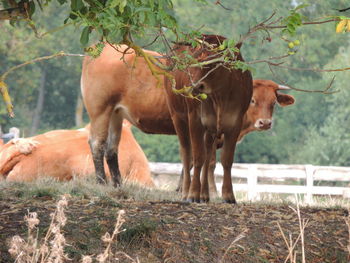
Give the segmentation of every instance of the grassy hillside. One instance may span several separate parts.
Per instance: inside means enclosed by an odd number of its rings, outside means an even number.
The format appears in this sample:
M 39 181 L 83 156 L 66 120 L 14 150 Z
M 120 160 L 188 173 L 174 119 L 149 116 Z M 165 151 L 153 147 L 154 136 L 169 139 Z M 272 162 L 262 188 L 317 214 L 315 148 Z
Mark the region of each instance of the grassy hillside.
M 133 185 L 126 185 L 119 189 L 98 185 L 91 178 L 64 183 L 45 180 L 34 183 L 12 183 L 0 182 L 0 262 L 15 262 L 8 251 L 14 236 L 19 235 L 24 241 L 15 238 L 11 253 L 21 252 L 22 258 L 16 262 L 41 262 L 25 260 L 24 255 L 33 256 L 33 246 L 40 251 L 44 251 L 42 244 L 46 242 L 48 250 L 46 257 L 54 255 L 59 258 L 64 255 L 72 261 L 62 258 L 62 262 L 81 262 L 82 257 L 88 255 L 95 259 L 98 255 L 101 261 L 106 254 L 105 262 L 263 262 L 283 262 L 288 256 L 288 246 L 294 247 L 292 254 L 296 256 L 296 261 L 287 262 L 302 262 L 302 247 L 305 251 L 306 262 L 347 262 L 349 254 L 347 247 L 349 240 L 347 222 L 349 222 L 347 205 L 344 201 L 342 206 L 322 207 L 301 206 L 300 211 L 295 204 L 286 202 L 273 203 L 269 202 L 252 203 L 241 201 L 235 206 L 215 201 L 209 204 L 191 204 L 179 202 L 179 195 L 173 192 L 146 189 Z M 300 235 L 300 224 L 306 224 L 304 235 Z M 85 258 L 86 262 L 99 262 L 94 259 Z M 32 229 L 28 232 L 28 222 L 32 222 Z M 111 239 L 112 233 L 116 228 L 116 235 Z M 67 201 L 62 201 L 62 194 Z M 105 235 L 108 231 L 111 236 Z

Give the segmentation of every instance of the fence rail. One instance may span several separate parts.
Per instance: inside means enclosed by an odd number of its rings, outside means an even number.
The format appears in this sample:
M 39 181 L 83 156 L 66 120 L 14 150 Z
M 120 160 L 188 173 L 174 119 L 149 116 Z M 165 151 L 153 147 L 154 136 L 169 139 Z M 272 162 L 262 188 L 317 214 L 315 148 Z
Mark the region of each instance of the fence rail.
M 313 195 L 336 195 L 346 197 L 350 197 L 350 187 L 324 186 L 319 186 L 315 185 L 315 181 L 342 182 L 350 182 L 350 167 L 319 166 L 307 165 L 292 165 L 270 164 L 234 164 L 231 171 L 233 180 L 244 179 L 248 183 L 234 183 L 234 190 L 248 192 L 248 200 L 255 200 L 259 195 L 259 193 L 276 193 L 299 194 L 305 194 L 305 200 L 311 203 Z M 176 183 L 178 177 L 181 173 L 182 165 L 178 163 L 150 163 L 151 171 L 154 175 L 157 181 L 162 176 L 167 176 L 167 180 L 172 180 Z M 222 165 L 218 163 L 215 170 L 216 182 L 219 190 L 222 183 L 223 171 Z M 274 181 L 279 184 L 262 184 L 267 180 Z M 285 183 L 296 181 L 301 185 L 289 185 Z

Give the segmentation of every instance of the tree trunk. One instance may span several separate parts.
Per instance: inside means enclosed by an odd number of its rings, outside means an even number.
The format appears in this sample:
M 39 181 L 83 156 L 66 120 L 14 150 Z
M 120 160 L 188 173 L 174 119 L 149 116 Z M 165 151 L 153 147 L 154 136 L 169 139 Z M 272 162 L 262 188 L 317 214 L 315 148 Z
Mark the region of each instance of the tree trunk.
M 84 107 L 82 99 L 80 92 L 79 92 L 77 100 L 76 108 L 75 113 L 75 126 L 80 127 L 82 127 L 84 124 L 83 119 L 83 115 Z
M 30 132 L 30 136 L 32 136 L 36 134 L 40 124 L 42 109 L 43 111 L 44 99 L 45 91 L 46 75 L 46 71 L 43 69 L 41 69 L 41 76 L 39 90 L 39 94 L 38 96 L 36 108 L 33 116 L 31 129 Z

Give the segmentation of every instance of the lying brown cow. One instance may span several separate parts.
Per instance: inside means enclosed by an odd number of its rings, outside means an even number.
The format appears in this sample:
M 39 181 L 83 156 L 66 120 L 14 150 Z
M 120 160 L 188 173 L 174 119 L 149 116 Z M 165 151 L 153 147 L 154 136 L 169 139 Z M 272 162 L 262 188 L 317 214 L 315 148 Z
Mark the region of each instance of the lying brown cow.
M 55 130 L 29 138 L 12 140 L 3 147 L 0 153 L 0 174 L 5 177 L 7 181 L 31 181 L 42 176 L 57 178 L 59 180 L 69 180 L 76 176 L 85 176 L 94 172 L 94 168 L 88 143 L 87 144 L 89 129 L 82 129 L 78 130 Z M 125 180 L 135 182 L 145 186 L 154 186 L 147 159 L 138 143 L 136 141 L 132 134 L 129 123 L 125 120 L 122 129 L 121 141 L 119 145 L 119 151 L 122 153 L 119 158 L 119 162 L 122 176 Z
M 120 123 L 123 118 L 128 119 L 134 125 L 144 132 L 148 133 L 163 134 L 176 134 L 167 105 L 164 88 L 156 88 L 158 82 L 152 75 L 144 59 L 140 57 L 136 57 L 134 51 L 130 50 L 123 56 L 126 46 L 117 46 L 118 52 L 112 47 L 107 44 L 101 55 L 95 59 L 88 57 L 84 59 L 81 83 L 82 92 L 85 105 L 88 111 L 92 125 L 92 133 L 90 139 L 90 146 L 97 156 L 96 164 L 97 175 L 100 180 L 104 181 L 104 169 L 101 169 L 101 157 L 103 160 L 103 150 L 107 142 L 107 136 L 112 140 L 117 140 L 120 129 Z M 271 125 L 271 119 L 269 124 L 266 118 L 272 118 L 264 109 L 261 114 L 257 114 L 261 109 L 268 108 L 275 103 L 277 98 L 283 106 L 283 101 L 294 103 L 291 96 L 276 92 L 282 88 L 272 81 L 258 80 L 260 93 L 261 99 L 244 119 L 244 124 L 241 132 L 240 137 L 253 130 L 261 130 Z M 111 143 L 109 149 L 110 158 L 116 158 L 112 155 L 117 153 L 115 148 L 112 153 L 113 148 Z M 161 56 L 157 52 L 146 51 L 153 56 Z

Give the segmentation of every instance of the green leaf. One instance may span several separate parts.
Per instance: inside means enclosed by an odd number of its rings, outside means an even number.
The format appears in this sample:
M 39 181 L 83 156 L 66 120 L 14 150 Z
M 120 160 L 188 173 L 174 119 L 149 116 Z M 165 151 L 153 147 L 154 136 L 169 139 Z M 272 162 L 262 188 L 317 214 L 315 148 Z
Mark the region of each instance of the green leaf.
M 227 41 L 229 42 L 227 44 L 228 48 L 234 47 L 235 43 L 236 42 L 232 39 L 231 39 Z
M 144 23 L 146 19 L 146 17 L 144 12 L 141 12 L 139 15 L 139 21 L 140 23 Z
M 80 41 L 83 46 L 86 46 L 87 45 L 89 41 L 90 27 L 88 26 L 86 26 L 83 30 L 81 34 Z
M 350 18 L 350 17 L 344 16 L 336 16 L 341 20 L 349 20 Z
M 71 10 L 74 11 L 78 11 L 82 8 L 84 7 L 84 2 L 83 4 L 82 0 L 71 0 Z
M 136 8 L 134 12 L 136 13 L 141 12 L 151 12 L 152 10 L 150 8 L 146 7 L 138 7 L 140 8 Z
M 119 10 L 122 14 L 124 11 L 124 9 L 127 4 L 127 0 L 121 0 L 120 4 L 119 5 Z
M 112 1 L 108 1 L 107 4 L 108 7 L 113 8 L 117 7 L 120 3 L 120 0 L 110 0 Z
M 152 10 L 154 9 L 154 0 L 149 0 L 149 3 Z
M 72 13 L 69 15 L 70 20 L 71 19 L 74 20 L 78 18 L 78 16 Z

